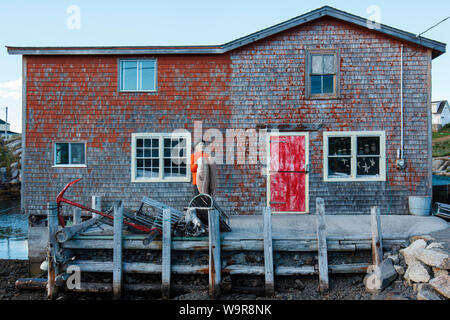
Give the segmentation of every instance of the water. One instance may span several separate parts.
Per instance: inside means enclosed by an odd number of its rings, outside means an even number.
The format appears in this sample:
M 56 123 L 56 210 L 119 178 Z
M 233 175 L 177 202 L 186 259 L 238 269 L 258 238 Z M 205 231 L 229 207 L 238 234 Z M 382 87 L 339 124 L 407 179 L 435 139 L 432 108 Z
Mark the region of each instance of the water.
M 27 216 L 20 213 L 20 200 L 0 200 L 0 259 L 7 259 L 28 260 L 28 223 Z

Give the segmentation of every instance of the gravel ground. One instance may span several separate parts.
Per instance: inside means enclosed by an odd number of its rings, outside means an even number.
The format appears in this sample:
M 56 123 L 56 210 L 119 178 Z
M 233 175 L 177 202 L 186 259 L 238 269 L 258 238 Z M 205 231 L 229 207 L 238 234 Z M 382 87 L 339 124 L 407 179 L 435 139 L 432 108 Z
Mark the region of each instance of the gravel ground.
M 277 287 L 275 297 L 272 299 L 279 300 L 415 300 L 416 298 L 412 288 L 399 278 L 388 288 L 378 295 L 373 295 L 365 292 L 363 281 L 363 275 L 335 275 L 330 277 L 330 294 L 322 298 L 318 291 L 318 279 L 316 276 L 294 277 L 281 277 L 276 280 Z M 17 279 L 28 277 L 28 261 L 10 260 L 0 260 L 0 300 L 46 300 L 46 293 L 43 291 L 16 291 L 14 284 Z M 64 292 L 59 295 L 59 299 L 70 300 L 91 300 L 112 299 L 110 294 L 97 295 L 91 294 L 82 294 L 68 293 Z M 248 294 L 232 292 L 222 294 L 220 300 L 266 300 L 265 297 L 254 294 Z M 205 290 L 196 291 L 181 295 L 173 296 L 174 300 L 208 300 L 208 293 L 205 286 Z M 158 295 L 136 295 L 129 293 L 125 293 L 123 298 L 135 300 L 146 299 L 159 299 Z M 246 277 L 241 281 L 250 286 L 253 284 L 261 287 L 262 281 L 262 277 L 251 279 Z M 233 279 L 233 283 L 242 284 L 240 280 Z M 45 278 L 45 273 L 40 276 Z

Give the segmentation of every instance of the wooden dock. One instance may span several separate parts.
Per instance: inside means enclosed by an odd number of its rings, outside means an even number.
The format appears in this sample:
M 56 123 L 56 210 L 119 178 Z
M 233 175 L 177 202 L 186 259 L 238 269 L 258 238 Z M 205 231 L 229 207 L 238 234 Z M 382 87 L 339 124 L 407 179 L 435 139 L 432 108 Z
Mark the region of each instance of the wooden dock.
M 69 290 L 63 282 L 56 280 L 68 278 L 68 271 L 75 266 L 82 272 L 91 273 L 113 273 L 113 284 L 82 283 L 80 288 L 74 288 L 70 290 L 84 292 L 112 292 L 115 299 L 120 299 L 122 290 L 145 291 L 159 290 L 163 298 L 169 298 L 172 290 L 181 285 L 171 285 L 171 275 L 209 275 L 209 294 L 212 299 L 220 296 L 223 275 L 240 275 L 263 276 L 265 283 L 264 293 L 269 297 L 275 293 L 275 276 L 288 276 L 319 275 L 320 293 L 327 294 L 329 286 L 329 274 L 356 273 L 364 274 L 382 258 L 382 249 L 388 249 L 395 245 L 407 245 L 409 238 L 404 232 L 405 224 L 409 232 L 420 233 L 419 219 L 410 219 L 416 217 L 407 217 L 408 223 L 400 221 L 394 227 L 389 217 L 381 217 L 378 208 L 372 208 L 372 215 L 348 217 L 338 216 L 326 216 L 323 200 L 319 198 L 316 205 L 317 214 L 308 216 L 280 216 L 272 214 L 270 208 L 265 208 L 260 216 L 232 216 L 230 220 L 231 232 L 219 233 L 219 213 L 211 209 L 209 216 L 209 238 L 179 238 L 171 236 L 171 224 L 164 221 L 170 221 L 168 209 L 164 211 L 163 228 L 162 238 L 145 245 L 146 235 L 126 234 L 123 230 L 120 217 L 123 213 L 123 205 L 118 201 L 114 206 L 115 226 L 99 231 L 88 222 L 79 222 L 80 210 L 74 210 L 74 220 L 80 223 L 66 228 L 66 237 L 57 237 L 58 231 L 54 204 L 48 204 L 49 227 L 49 252 L 48 295 L 50 299 L 55 299 L 59 288 Z M 276 265 L 273 257 L 275 252 L 300 253 L 317 253 L 319 263 L 315 265 L 290 266 Z M 328 263 L 328 254 L 332 252 L 355 253 L 359 251 L 372 251 L 373 260 L 362 263 L 332 265 Z M 239 263 L 223 265 L 222 252 L 242 252 L 247 255 L 260 251 L 264 255 L 263 265 L 250 265 Z M 160 250 L 162 257 L 160 264 L 143 261 L 127 262 L 122 260 L 123 250 Z M 209 256 L 208 265 L 173 264 L 174 251 L 188 252 L 203 252 Z M 113 251 L 113 261 L 78 260 L 70 258 L 73 250 L 97 250 L 108 249 Z M 122 273 L 161 275 L 161 283 L 133 284 L 123 283 Z M 82 224 L 89 225 L 88 229 L 80 228 Z M 397 232 L 396 228 L 400 228 L 403 232 Z

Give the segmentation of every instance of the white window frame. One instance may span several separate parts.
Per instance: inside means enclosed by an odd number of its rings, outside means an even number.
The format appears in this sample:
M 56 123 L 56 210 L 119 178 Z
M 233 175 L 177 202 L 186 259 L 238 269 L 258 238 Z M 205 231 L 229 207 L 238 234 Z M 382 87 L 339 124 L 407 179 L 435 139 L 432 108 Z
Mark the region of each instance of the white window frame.
M 74 141 L 68 142 L 70 141 L 58 141 L 53 143 L 53 166 L 51 167 L 60 168 L 66 167 L 71 168 L 83 168 L 87 167 L 87 145 L 86 141 Z M 69 163 L 71 159 L 71 150 L 72 152 L 70 145 L 73 144 L 84 144 L 84 157 L 85 163 L 83 164 L 57 164 L 56 161 L 56 145 L 59 144 L 69 144 Z
M 324 181 L 327 182 L 386 182 L 386 144 L 385 131 L 352 131 L 348 132 L 323 132 L 323 167 Z M 329 148 L 328 141 L 330 137 L 339 137 L 346 138 L 350 137 L 352 150 L 351 155 L 351 175 L 347 178 L 333 178 L 328 176 L 328 154 Z M 357 137 L 380 137 L 380 174 L 377 176 L 357 176 Z
M 186 132 L 187 133 L 133 133 L 132 136 L 131 149 L 132 147 L 131 156 L 131 182 L 135 183 L 158 182 L 190 182 L 191 180 L 190 162 L 191 154 L 191 134 Z M 149 177 L 137 178 L 136 175 L 136 143 L 137 139 L 149 139 L 152 138 L 159 138 L 159 177 L 155 178 L 147 178 Z M 164 177 L 164 155 L 163 151 L 164 145 L 164 138 L 186 138 L 186 161 L 187 159 L 186 168 L 186 177 Z
M 119 86 L 119 92 L 157 92 L 157 60 L 155 59 L 119 59 L 118 67 L 119 79 L 118 88 Z M 136 80 L 136 90 L 128 90 L 122 89 L 123 74 L 122 69 L 122 62 L 132 62 L 134 61 L 138 63 L 137 77 Z M 142 85 L 142 71 L 141 73 L 142 68 L 139 68 L 139 63 L 143 62 L 141 61 L 154 61 L 155 64 L 154 69 L 154 89 L 150 90 L 147 90 L 139 89 L 139 85 L 143 86 Z
M 340 50 L 336 48 L 337 49 L 307 49 L 306 57 L 305 88 L 305 96 L 307 99 L 316 100 L 324 99 L 325 100 L 340 99 Z M 316 94 L 311 94 L 311 87 L 312 65 L 312 55 L 334 55 L 335 68 L 334 79 L 334 93 Z

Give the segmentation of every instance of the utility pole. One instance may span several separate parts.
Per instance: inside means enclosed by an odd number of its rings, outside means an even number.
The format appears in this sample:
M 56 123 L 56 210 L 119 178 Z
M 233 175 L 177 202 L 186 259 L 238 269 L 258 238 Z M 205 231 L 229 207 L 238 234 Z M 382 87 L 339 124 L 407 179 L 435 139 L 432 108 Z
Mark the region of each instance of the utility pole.
M 4 107 L 6 108 L 5 110 L 6 114 L 5 125 L 5 142 L 8 138 L 8 107 Z

